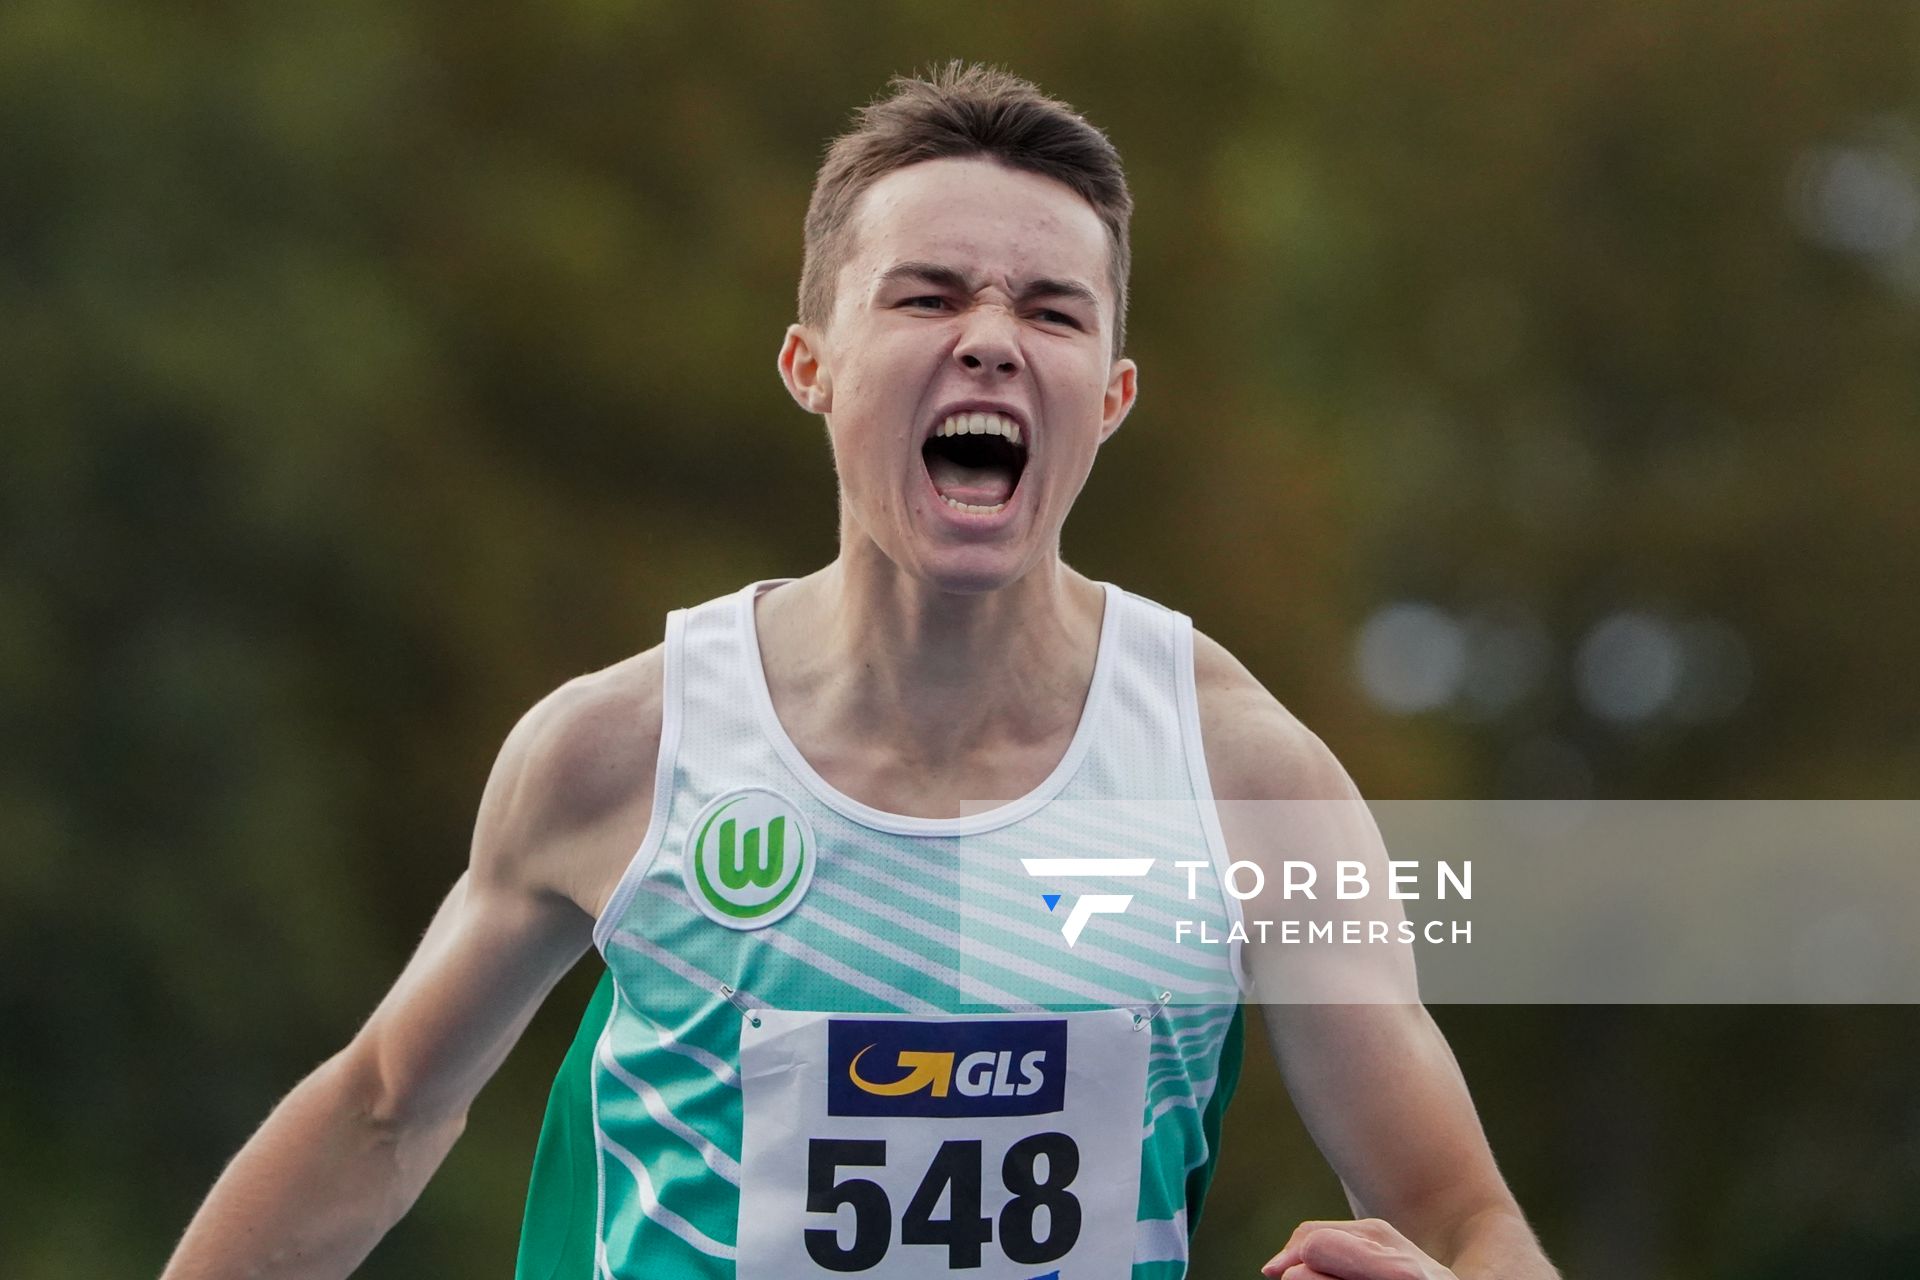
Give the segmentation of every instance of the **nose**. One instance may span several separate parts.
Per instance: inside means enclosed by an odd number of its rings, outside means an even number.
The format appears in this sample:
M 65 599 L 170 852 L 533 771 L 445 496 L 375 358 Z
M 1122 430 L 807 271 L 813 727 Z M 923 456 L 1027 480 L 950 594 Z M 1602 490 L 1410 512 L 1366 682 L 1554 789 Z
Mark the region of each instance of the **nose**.
M 1017 329 L 1015 319 L 1001 307 L 977 307 L 967 319 L 963 333 L 954 348 L 954 358 L 969 371 L 988 369 L 1001 374 L 1016 374 L 1023 368 L 1024 363 L 1017 340 Z

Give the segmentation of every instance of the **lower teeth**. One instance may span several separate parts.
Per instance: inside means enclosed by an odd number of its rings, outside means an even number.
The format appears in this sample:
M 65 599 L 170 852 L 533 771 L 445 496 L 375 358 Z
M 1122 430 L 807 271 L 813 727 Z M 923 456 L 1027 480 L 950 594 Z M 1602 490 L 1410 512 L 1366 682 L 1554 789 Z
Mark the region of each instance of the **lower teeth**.
M 1005 502 L 990 506 L 986 506 L 964 503 L 941 494 L 943 500 L 950 506 L 964 512 L 976 514 L 992 514 L 1005 508 Z

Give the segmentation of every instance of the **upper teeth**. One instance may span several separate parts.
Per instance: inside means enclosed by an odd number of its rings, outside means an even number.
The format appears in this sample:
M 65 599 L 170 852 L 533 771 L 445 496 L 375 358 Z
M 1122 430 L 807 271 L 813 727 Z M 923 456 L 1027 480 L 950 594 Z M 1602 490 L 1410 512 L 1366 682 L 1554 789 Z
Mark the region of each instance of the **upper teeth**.
M 992 434 L 1002 436 L 1017 446 L 1022 443 L 1022 433 L 1018 424 L 1001 414 L 973 412 L 955 414 L 946 419 L 933 434 L 937 437 L 943 437 L 967 434 Z

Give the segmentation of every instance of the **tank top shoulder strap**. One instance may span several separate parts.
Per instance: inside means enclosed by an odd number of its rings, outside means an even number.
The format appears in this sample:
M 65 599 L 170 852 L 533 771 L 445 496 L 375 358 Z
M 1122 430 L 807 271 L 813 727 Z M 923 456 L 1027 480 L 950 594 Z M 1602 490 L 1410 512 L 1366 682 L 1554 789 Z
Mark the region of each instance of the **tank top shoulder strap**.
M 1225 891 L 1230 862 L 1202 742 L 1198 694 L 1194 669 L 1194 628 L 1188 615 L 1122 589 L 1109 595 L 1118 605 L 1109 687 L 1092 734 L 1094 745 L 1072 787 L 1151 827 L 1198 830 L 1228 921 L 1242 923 L 1240 903 Z M 1240 942 L 1229 946 L 1234 978 L 1244 991 L 1246 979 Z

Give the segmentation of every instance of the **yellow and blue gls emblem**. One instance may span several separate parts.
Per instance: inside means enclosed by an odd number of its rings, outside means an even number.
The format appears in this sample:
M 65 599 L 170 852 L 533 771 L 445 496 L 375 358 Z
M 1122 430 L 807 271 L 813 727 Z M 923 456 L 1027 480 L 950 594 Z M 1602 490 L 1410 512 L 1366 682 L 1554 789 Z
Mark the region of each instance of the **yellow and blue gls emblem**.
M 1067 1023 L 1061 1019 L 978 1019 L 935 1021 L 833 1018 L 828 1021 L 828 1114 L 837 1116 L 960 1117 L 1039 1115 L 1063 1110 L 1067 1061 Z

